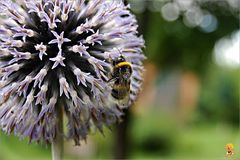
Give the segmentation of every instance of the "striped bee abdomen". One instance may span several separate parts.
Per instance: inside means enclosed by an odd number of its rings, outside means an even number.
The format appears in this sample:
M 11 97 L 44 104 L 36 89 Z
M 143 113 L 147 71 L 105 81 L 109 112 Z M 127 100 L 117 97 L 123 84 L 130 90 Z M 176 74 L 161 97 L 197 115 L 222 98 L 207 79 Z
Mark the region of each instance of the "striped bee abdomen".
M 118 100 L 122 100 L 126 98 L 127 95 L 128 97 L 130 90 L 130 82 L 129 80 L 128 84 L 124 85 L 120 84 L 116 84 L 113 86 L 111 94 L 113 98 L 117 99 Z

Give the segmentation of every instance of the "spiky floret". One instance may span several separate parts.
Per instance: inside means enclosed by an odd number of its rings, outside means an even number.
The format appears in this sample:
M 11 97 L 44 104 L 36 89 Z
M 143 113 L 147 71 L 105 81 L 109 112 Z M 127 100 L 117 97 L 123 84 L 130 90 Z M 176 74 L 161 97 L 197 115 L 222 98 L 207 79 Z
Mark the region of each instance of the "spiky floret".
M 32 140 L 45 143 L 52 142 L 57 132 L 57 125 L 56 108 L 63 107 L 68 120 L 68 136 L 78 144 L 80 140 L 85 139 L 90 130 L 91 126 L 96 126 L 101 132 L 103 125 L 108 126 L 119 119 L 122 113 L 115 103 L 109 103 L 109 96 L 111 93 L 111 87 L 107 82 L 112 66 L 109 59 L 118 57 L 120 53 L 124 55 L 128 61 L 132 63 L 133 70 L 133 74 L 131 78 L 131 85 L 130 104 L 134 101 L 138 93 L 142 79 L 141 73 L 143 69 L 142 64 L 144 57 L 141 49 L 144 45 L 143 39 L 137 36 L 137 24 L 134 16 L 129 12 L 128 7 L 124 5 L 122 1 L 94 0 L 28 0 L 12 2 L 11 0 L 4 0 L 0 2 L 0 11 L 3 16 L 0 27 L 0 92 L 1 96 L 0 109 L 0 125 L 2 129 L 8 133 L 13 132 L 21 137 L 28 137 Z

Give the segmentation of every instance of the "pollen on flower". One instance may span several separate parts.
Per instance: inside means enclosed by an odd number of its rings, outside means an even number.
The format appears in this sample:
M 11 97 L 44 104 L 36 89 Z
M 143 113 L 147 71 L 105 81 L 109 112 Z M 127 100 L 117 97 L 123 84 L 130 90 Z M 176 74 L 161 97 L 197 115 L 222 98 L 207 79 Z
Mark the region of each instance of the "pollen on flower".
M 112 86 L 108 84 L 112 74 L 113 66 L 113 61 L 121 55 L 131 64 L 133 69 L 131 79 L 129 101 L 126 106 L 130 106 L 135 100 L 139 92 L 142 80 L 143 62 L 145 58 L 142 52 L 144 45 L 144 41 L 142 37 L 138 35 L 137 28 L 137 23 L 135 17 L 129 10 L 129 6 L 124 5 L 122 0 L 115 1 L 101 0 L 27 0 L 19 1 L 5 0 L 0 2 L 0 67 L 0 128 L 7 133 L 13 132 L 22 138 L 27 136 L 30 141 L 34 141 L 46 143 L 51 143 L 56 135 L 57 127 L 57 111 L 61 106 L 67 119 L 67 138 L 74 140 L 75 144 L 79 145 L 81 140 L 85 140 L 92 128 L 96 128 L 101 131 L 104 126 L 109 126 L 121 119 L 122 113 L 120 104 L 111 100 Z

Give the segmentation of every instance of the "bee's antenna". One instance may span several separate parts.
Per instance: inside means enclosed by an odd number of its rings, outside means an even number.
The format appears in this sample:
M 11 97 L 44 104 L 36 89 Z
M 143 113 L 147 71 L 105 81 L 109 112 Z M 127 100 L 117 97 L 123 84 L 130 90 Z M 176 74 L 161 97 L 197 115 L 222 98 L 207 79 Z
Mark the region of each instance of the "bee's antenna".
M 115 48 L 118 50 L 119 54 L 121 54 L 121 50 L 120 52 L 119 48 Z
M 124 57 L 122 53 L 119 48 L 116 48 L 118 51 L 120 55 L 120 57 L 121 57 L 125 58 Z

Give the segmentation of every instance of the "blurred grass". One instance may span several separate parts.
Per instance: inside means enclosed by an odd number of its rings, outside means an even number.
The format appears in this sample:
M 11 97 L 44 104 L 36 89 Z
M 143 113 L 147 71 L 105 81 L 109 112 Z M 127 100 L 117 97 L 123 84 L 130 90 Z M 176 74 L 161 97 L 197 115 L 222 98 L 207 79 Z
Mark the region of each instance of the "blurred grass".
M 154 111 L 150 112 L 146 112 L 140 115 L 134 115 L 129 134 L 131 138 L 129 154 L 130 152 L 130 159 L 179 159 L 177 160 L 186 159 L 225 159 L 225 145 L 228 143 L 233 143 L 235 147 L 235 157 L 240 158 L 240 148 L 239 141 L 240 143 L 239 131 L 238 129 L 222 123 L 208 123 L 190 124 L 184 125 L 179 122 L 174 113 L 168 113 L 161 111 Z M 1 132 L 0 137 L 0 160 L 51 160 L 50 146 L 43 146 L 35 144 L 30 144 L 25 140 L 20 141 L 19 139 L 13 136 L 7 136 Z M 95 143 L 96 152 L 89 159 L 112 159 L 113 147 L 114 133 L 108 129 L 105 129 L 105 137 L 98 133 L 96 135 L 88 137 Z M 65 159 L 69 160 L 80 159 L 88 159 L 88 158 L 71 157 L 71 155 L 67 154 Z
M 176 157 L 192 158 L 194 157 L 211 159 L 218 158 L 224 158 L 224 157 L 226 153 L 225 149 L 225 145 L 228 143 L 232 143 L 235 145 L 236 151 L 239 151 L 236 153 L 240 158 L 239 147 L 239 133 L 237 130 L 221 124 L 219 125 L 215 125 L 195 126 L 195 127 L 187 129 L 183 131 L 182 132 L 178 140 L 178 144 L 173 156 Z
M 183 125 L 172 115 L 155 111 L 150 113 L 145 117 L 146 115 L 139 116 L 136 120 L 133 125 L 132 132 L 132 136 L 135 140 L 135 147 L 133 144 L 133 148 L 135 148 L 132 153 L 131 158 L 138 159 L 145 159 L 151 158 L 156 159 L 160 158 L 187 159 L 225 159 L 225 153 L 226 155 L 225 146 L 228 143 L 233 143 L 235 147 L 236 154 L 234 155 L 240 159 L 240 137 L 238 129 L 222 123 L 207 123 L 191 124 Z M 139 146 L 145 147 L 149 145 L 152 150 L 147 151 L 140 148 L 136 146 Z M 146 141 L 149 141 L 148 145 L 146 145 Z M 156 131 L 150 131 L 154 129 Z
M 20 140 L 12 135 L 10 136 L 5 135 L 4 133 L 0 132 L 0 159 L 3 160 L 51 160 L 50 147 L 38 145 L 33 143 L 34 144 L 28 144 L 28 141 L 26 140 Z

